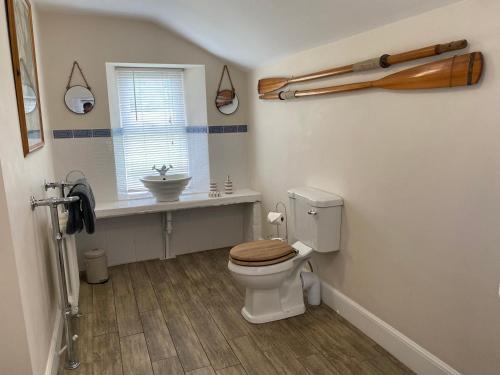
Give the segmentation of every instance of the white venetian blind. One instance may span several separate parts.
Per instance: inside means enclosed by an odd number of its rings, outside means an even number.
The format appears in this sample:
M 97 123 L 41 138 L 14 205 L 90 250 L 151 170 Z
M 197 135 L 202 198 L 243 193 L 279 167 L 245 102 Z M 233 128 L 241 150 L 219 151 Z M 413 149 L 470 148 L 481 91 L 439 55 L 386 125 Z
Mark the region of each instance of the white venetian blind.
M 164 164 L 172 164 L 174 168 L 171 173 L 189 173 L 189 163 L 188 146 L 186 130 L 186 120 L 183 69 L 161 68 L 116 68 L 116 76 L 120 122 L 120 128 L 114 130 L 113 134 L 117 171 L 118 189 L 121 194 L 129 194 L 146 190 L 140 180 L 141 177 L 155 173 L 151 169 L 154 164 L 159 168 Z

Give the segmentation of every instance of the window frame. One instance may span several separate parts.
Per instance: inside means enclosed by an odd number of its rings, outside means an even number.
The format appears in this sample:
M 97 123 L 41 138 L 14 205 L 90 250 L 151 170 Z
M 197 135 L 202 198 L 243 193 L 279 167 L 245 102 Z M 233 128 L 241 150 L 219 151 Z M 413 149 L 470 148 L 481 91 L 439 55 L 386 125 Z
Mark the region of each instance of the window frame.
M 119 101 L 119 93 L 116 70 L 120 68 L 159 69 L 202 69 L 203 73 L 203 91 L 205 107 L 205 120 L 203 125 L 207 127 L 206 114 L 206 92 L 205 69 L 205 65 L 189 64 L 162 64 L 140 63 L 106 63 L 106 77 L 108 92 L 108 100 L 111 129 L 112 134 L 117 129 L 121 129 L 121 123 Z M 146 198 L 153 196 L 149 191 L 137 192 L 129 192 L 125 193 L 119 190 L 118 178 L 116 168 L 116 157 L 114 154 L 113 172 L 113 176 L 115 184 L 115 190 L 119 200 L 124 200 Z M 187 189 L 182 194 L 190 194 L 200 192 Z M 199 126 L 201 124 L 191 124 L 186 115 L 187 128 L 191 125 Z M 188 156 L 191 162 L 192 155 L 188 152 Z M 185 100 L 187 103 L 186 93 L 185 89 Z

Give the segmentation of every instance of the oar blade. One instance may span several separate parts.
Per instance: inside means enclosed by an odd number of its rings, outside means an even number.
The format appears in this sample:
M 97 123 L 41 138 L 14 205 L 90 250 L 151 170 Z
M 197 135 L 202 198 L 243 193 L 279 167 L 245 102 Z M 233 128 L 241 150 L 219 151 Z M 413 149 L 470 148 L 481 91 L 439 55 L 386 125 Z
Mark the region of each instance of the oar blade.
M 483 67 L 483 57 L 481 52 L 475 52 L 433 62 L 408 69 L 392 74 L 374 82 L 374 86 L 387 89 L 402 90 L 443 88 L 472 85 L 478 83 L 482 73 Z
M 289 78 L 283 77 L 274 77 L 272 78 L 268 78 L 260 79 L 258 83 L 258 90 L 259 94 L 264 94 L 272 92 L 280 89 L 284 87 L 288 84 Z
M 477 52 L 473 53 L 473 59 L 470 77 L 471 82 L 467 84 L 477 84 L 481 78 L 483 70 L 484 64 L 484 60 L 483 56 L 481 52 Z

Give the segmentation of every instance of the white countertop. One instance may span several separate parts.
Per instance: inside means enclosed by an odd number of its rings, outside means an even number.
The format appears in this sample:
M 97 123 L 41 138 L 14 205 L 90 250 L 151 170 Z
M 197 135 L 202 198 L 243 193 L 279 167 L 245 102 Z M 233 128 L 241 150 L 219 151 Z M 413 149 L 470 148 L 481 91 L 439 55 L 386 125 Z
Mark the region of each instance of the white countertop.
M 261 201 L 261 193 L 248 189 L 235 190 L 233 194 L 227 195 L 221 193 L 221 197 L 213 198 L 209 198 L 207 193 L 202 193 L 181 195 L 180 200 L 173 202 L 157 202 L 155 198 L 149 198 L 126 200 L 102 203 L 97 203 L 95 210 L 97 219 L 109 218 L 139 214 L 145 214 L 196 208 L 210 207 L 237 204 L 257 202 Z

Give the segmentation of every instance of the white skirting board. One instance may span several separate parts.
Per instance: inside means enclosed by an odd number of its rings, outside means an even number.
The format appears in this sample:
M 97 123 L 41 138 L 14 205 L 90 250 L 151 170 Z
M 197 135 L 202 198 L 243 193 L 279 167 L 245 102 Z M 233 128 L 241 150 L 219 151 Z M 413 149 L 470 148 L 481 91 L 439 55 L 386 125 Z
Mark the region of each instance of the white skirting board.
M 391 326 L 327 283 L 323 282 L 321 284 L 322 301 L 346 319 L 402 362 L 412 370 L 418 374 L 427 375 L 460 375 L 460 373 Z
M 58 371 L 60 358 L 59 353 L 59 349 L 61 345 L 64 325 L 63 324 L 62 314 L 60 310 L 61 309 L 57 309 L 56 314 L 53 330 L 52 336 L 50 344 L 45 373 L 45 375 L 57 375 Z

